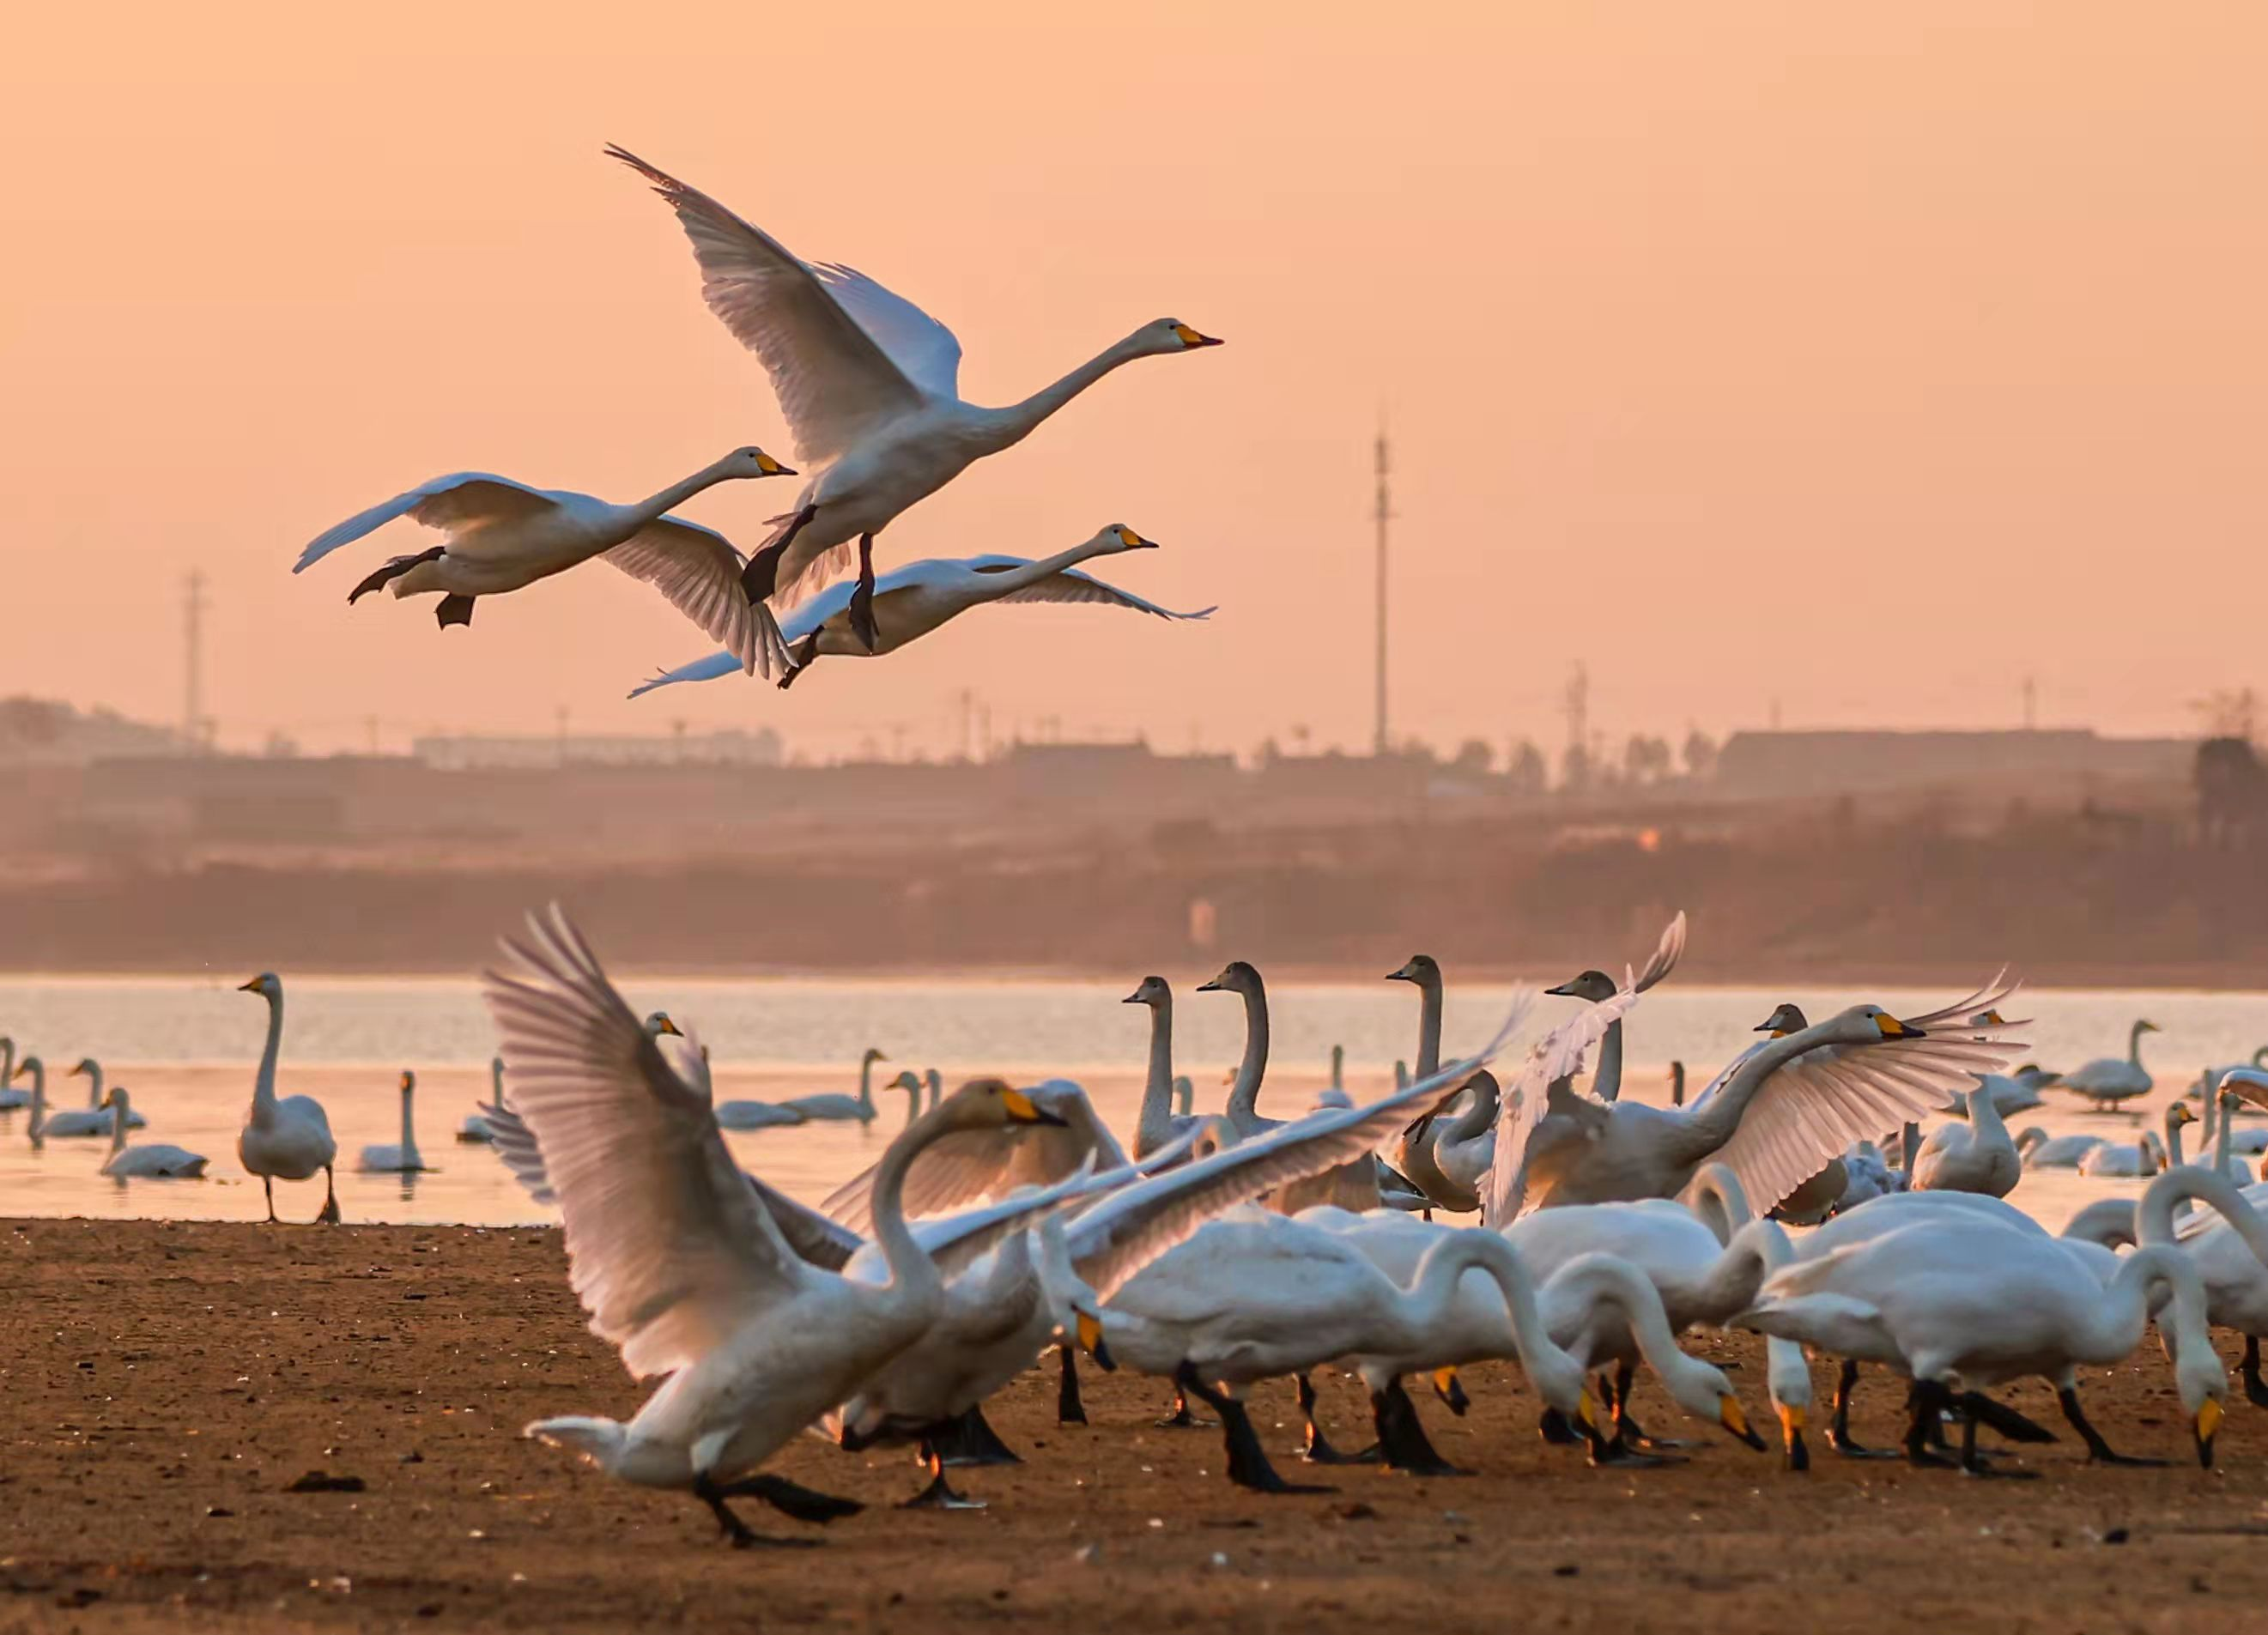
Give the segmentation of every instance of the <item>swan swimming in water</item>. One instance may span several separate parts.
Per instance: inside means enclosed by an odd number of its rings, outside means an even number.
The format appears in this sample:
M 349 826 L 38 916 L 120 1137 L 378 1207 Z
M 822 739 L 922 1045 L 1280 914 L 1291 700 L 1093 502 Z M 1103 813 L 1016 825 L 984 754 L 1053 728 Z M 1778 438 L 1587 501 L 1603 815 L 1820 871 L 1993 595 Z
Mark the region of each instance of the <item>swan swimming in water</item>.
M 861 1056 L 858 1093 L 855 1097 L 844 1093 L 819 1093 L 791 1098 L 772 1106 L 795 1115 L 799 1122 L 855 1122 L 870 1124 L 878 1115 L 873 1094 L 872 1074 L 874 1066 L 888 1059 L 879 1048 L 868 1047 Z
M 493 1132 L 486 1116 L 479 1111 L 465 1116 L 456 1134 L 456 1139 L 461 1143 L 485 1143 L 493 1140 Z M 501 1106 L 504 1100 L 504 1066 L 501 1056 L 492 1057 L 490 1070 L 492 1101 Z
M 114 1086 L 107 1094 L 114 1114 L 111 1149 L 99 1172 L 114 1179 L 142 1178 L 202 1179 L 209 1161 L 205 1157 L 169 1144 L 138 1144 L 129 1146 L 128 1132 L 132 1126 L 130 1100 L 125 1086 Z
M 50 1112 L 46 1094 L 44 1062 L 38 1055 L 25 1056 L 15 1070 L 16 1077 L 30 1077 L 33 1082 L 28 1102 L 32 1115 L 26 1131 L 35 1146 L 48 1137 L 82 1138 L 112 1134 L 114 1114 L 110 1106 Z
M 758 1471 L 762 1463 L 923 1334 L 943 1307 L 943 1278 L 907 1225 L 899 1197 L 909 1163 L 926 1145 L 952 1134 L 1050 1121 L 1028 1097 L 998 1080 L 974 1080 L 892 1140 L 873 1191 L 873 1219 L 887 1281 L 858 1282 L 799 1258 L 728 1154 L 705 1100 L 671 1068 L 563 911 L 530 920 L 528 940 L 505 944 L 512 970 L 482 978 L 512 1076 L 513 1106 L 534 1137 L 562 1212 L 571 1282 L 598 1336 L 615 1346 L 634 1379 L 663 1381 L 630 1421 L 568 1415 L 533 1422 L 526 1434 L 576 1451 L 612 1476 L 639 1485 L 693 1492 L 736 1547 L 757 1542 L 727 1501 L 754 1496 L 802 1521 L 828 1521 L 860 1507 Z
M 247 1172 L 261 1177 L 267 1200 L 269 1223 L 275 1223 L 273 1180 L 306 1181 L 320 1168 L 326 1179 L 327 1197 L 315 1224 L 336 1224 L 340 1219 L 335 1184 L 335 1144 L 320 1103 L 305 1095 L 279 1098 L 275 1088 L 283 1021 L 284 991 L 279 976 L 264 972 L 239 989 L 261 996 L 269 1005 L 269 1024 L 261 1063 L 256 1072 L 253 1100 L 238 1142 L 239 1157 Z
M 110 1134 L 112 1112 L 104 1094 L 104 1071 L 99 1063 L 92 1057 L 84 1057 L 71 1069 L 67 1076 L 85 1076 L 90 1080 L 86 1105 L 88 1111 L 99 1114 L 103 1121 L 93 1133 Z M 129 1108 L 129 1128 L 138 1129 L 146 1127 L 147 1120 L 139 1111 Z
M 360 1172 L 412 1174 L 426 1170 L 415 1138 L 413 1106 L 416 1080 L 414 1072 L 404 1070 L 400 1075 L 398 1084 L 401 1137 L 398 1144 L 365 1145 L 360 1151 L 357 1167 Z
M 849 267 L 801 261 L 770 235 L 698 191 L 617 146 L 606 151 L 639 173 L 673 208 L 695 251 L 705 303 L 764 366 L 809 477 L 793 511 L 750 559 L 741 580 L 749 602 L 792 601 L 806 579 L 840 565 L 856 543 L 857 586 L 847 608 L 851 629 L 871 652 L 877 644 L 873 540 L 902 512 L 948 482 L 976 460 L 1013 446 L 1082 392 L 1122 365 L 1144 357 L 1180 354 L 1221 344 L 1174 319 L 1161 319 L 1145 326 L 1021 403 L 994 409 L 968 404 L 958 394 L 961 345 L 949 328 L 909 301 Z

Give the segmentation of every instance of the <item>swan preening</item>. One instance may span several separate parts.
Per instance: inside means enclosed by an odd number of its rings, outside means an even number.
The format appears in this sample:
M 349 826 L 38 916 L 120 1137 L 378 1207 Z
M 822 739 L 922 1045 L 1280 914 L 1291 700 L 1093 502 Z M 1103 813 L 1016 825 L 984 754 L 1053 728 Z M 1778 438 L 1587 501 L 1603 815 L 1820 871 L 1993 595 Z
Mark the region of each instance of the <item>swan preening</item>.
M 711 198 L 616 146 L 608 152 L 637 170 L 674 210 L 702 269 L 703 299 L 739 341 L 756 354 L 771 383 L 809 478 L 793 510 L 748 561 L 742 581 L 748 600 L 791 602 L 814 571 L 840 565 L 855 542 L 858 580 L 843 609 L 846 626 L 871 652 L 881 641 L 872 551 L 874 538 L 900 513 L 946 483 L 975 460 L 1012 446 L 1084 390 L 1122 365 L 1144 357 L 1181 353 L 1219 344 L 1175 319 L 1150 322 L 1021 403 L 995 409 L 966 403 L 958 394 L 959 342 L 949 329 L 912 303 L 850 268 L 801 261 L 775 239 Z
M 539 490 L 490 473 L 463 472 L 434 478 L 341 522 L 310 541 L 292 567 L 295 573 L 402 515 L 446 534 L 444 543 L 416 555 L 395 556 L 353 587 L 349 601 L 388 586 L 395 597 L 439 593 L 437 619 L 442 627 L 471 622 L 477 598 L 511 593 L 597 557 L 652 586 L 707 634 L 724 643 L 745 672 L 772 674 L 777 631 L 737 594 L 742 563 L 730 541 L 715 531 L 668 514 L 673 508 L 718 482 L 794 474 L 760 448 L 747 446 L 640 501 L 620 505 L 572 491 Z
M 851 585 L 839 582 L 793 610 L 780 624 L 781 639 L 791 661 L 778 679 L 780 688 L 787 689 L 820 656 L 863 657 L 885 655 L 930 634 L 957 615 L 988 603 L 1060 603 L 1116 607 L 1176 622 L 1205 621 L 1216 609 L 1209 608 L 1188 613 L 1173 611 L 1078 570 L 1077 563 L 1102 556 L 1155 548 L 1155 542 L 1114 523 L 1075 547 L 1039 561 L 997 554 L 962 559 L 932 559 L 915 563 L 881 576 L 873 588 L 873 640 L 866 642 L 853 631 L 850 622 Z M 740 667 L 730 651 L 658 674 L 630 691 L 632 698 L 662 687 L 732 675 Z

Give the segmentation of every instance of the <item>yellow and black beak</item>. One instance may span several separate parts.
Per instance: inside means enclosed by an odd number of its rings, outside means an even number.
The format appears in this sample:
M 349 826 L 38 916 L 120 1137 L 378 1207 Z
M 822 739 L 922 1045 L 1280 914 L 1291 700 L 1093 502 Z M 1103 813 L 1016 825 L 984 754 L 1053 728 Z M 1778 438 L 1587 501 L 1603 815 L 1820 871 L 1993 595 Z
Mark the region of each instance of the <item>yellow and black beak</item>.
M 1462 1386 L 1457 1368 L 1451 1366 L 1436 1370 L 1431 1376 L 1432 1389 L 1454 1415 L 1463 1418 L 1470 1406 L 1469 1399 Z
M 671 1036 L 683 1037 L 681 1031 L 666 1013 L 657 1013 L 654 1020 L 658 1034 Z
M 1012 1089 L 1001 1091 L 1002 1104 L 1011 1123 L 1020 1124 L 1065 1127 L 1066 1120 L 1041 1108 L 1025 1093 Z
M 765 475 L 797 475 L 792 468 L 788 468 L 768 453 L 759 451 L 757 460 L 759 471 Z
M 1767 1446 L 1750 1426 L 1737 1398 L 1727 1392 L 1719 1398 L 1719 1420 L 1721 1426 L 1736 1439 L 1753 1449 L 1762 1451 Z
M 1576 1417 L 1580 1424 L 1588 1431 L 1595 1434 L 1598 1430 L 1598 1418 L 1596 1405 L 1589 1391 L 1586 1388 L 1580 1392 L 1576 1412 Z
M 1802 1435 L 1806 1416 L 1803 1408 L 1785 1404 L 1776 1404 L 1783 1432 L 1784 1469 L 1795 1472 L 1808 1471 L 1809 1465 L 1808 1449 Z
M 2194 1424 L 2194 1432 L 2199 1463 L 2202 1468 L 2211 1469 L 2213 1465 L 2214 1440 L 2223 1416 L 2222 1405 L 2218 1399 L 2208 1398 L 2198 1411 Z
M 1075 1308 L 1075 1327 L 1078 1344 L 1101 1368 L 1107 1372 L 1115 1371 L 1116 1366 L 1109 1352 L 1106 1343 L 1103 1323 L 1098 1315 L 1083 1308 Z
M 238 991 L 258 993 L 265 991 L 261 978 L 256 977 L 239 985 Z
M 1881 1013 L 1875 1018 L 1881 1036 L 1887 1040 L 1916 1039 L 1926 1036 L 1926 1031 L 1886 1013 Z
M 1219 339 L 1204 335 L 1186 324 L 1177 322 L 1174 327 L 1175 334 L 1184 346 L 1189 348 L 1218 346 L 1224 343 Z
M 1984 1012 L 1978 1020 L 1982 1024 L 1994 1026 L 2006 1026 L 2006 1018 L 1995 1008 L 1991 1008 Z

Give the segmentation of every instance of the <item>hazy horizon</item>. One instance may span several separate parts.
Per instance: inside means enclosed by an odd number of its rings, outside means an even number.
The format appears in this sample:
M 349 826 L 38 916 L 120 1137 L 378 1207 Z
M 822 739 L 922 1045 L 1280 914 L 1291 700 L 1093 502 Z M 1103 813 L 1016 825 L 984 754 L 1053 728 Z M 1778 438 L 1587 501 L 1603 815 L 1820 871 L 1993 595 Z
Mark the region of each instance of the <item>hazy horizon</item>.
M 2252 174 L 2268 133 L 2257 82 L 2268 14 L 2242 5 L 1933 4 L 1865 13 L 1789 3 L 1690 8 L 1413 8 L 1162 6 L 1106 18 L 1013 4 L 951 15 L 893 4 L 851 14 L 399 6 L 367 20 L 256 4 L 194 15 L 29 14 L 0 73 L 0 121 L 21 164 L 7 210 L 23 251 L 0 267 L 0 406 L 13 456 L 0 488 L 1 691 L 179 717 L 182 574 L 209 575 L 207 708 L 234 747 L 280 730 L 315 750 L 448 729 L 599 733 L 772 725 L 795 750 L 954 743 L 960 691 L 974 690 L 1002 737 L 1054 716 L 1066 735 L 1145 733 L 1162 748 L 1369 742 L 1371 435 L 1382 409 L 1395 438 L 1395 722 L 1439 745 L 1524 734 L 1556 747 L 1568 666 L 1588 661 L 1593 723 L 1609 733 L 1837 725 L 2014 725 L 2034 674 L 2040 722 L 2137 733 L 2193 729 L 2186 700 L 2250 681 L 2268 328 L 2268 206 Z M 1222 606 L 1209 628 L 1086 609 L 986 609 L 881 662 L 830 664 L 790 695 L 731 681 L 624 702 L 643 675 L 711 647 L 651 591 L 594 568 L 485 605 L 473 630 L 436 631 L 430 600 L 343 602 L 357 577 L 422 534 L 406 522 L 294 578 L 298 546 L 338 519 L 431 475 L 470 467 L 625 499 L 652 491 L 743 441 L 788 446 L 763 373 L 701 306 L 692 259 L 669 212 L 599 148 L 619 140 L 765 225 L 801 254 L 854 263 L 956 328 L 973 400 L 1020 398 L 1149 319 L 1171 313 L 1230 342 L 1217 352 L 1136 363 L 886 533 L 882 563 L 990 549 L 1042 556 L 1122 519 L 1167 545 L 1103 571 L 1171 607 Z M 683 509 L 752 546 L 792 484 L 714 490 Z

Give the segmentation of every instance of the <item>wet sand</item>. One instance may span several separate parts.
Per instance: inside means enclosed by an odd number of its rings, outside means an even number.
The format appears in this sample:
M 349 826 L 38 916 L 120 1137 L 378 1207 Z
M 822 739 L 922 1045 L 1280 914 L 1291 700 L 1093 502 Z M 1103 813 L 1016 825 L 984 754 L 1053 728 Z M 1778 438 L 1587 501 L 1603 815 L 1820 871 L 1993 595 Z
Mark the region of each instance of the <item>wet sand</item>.
M 1412 1631 L 1584 1627 L 1638 1631 L 1931 1624 L 2001 1631 L 2268 1626 L 2268 1416 L 2235 1397 L 2213 1472 L 2198 1469 L 2155 1344 L 2085 1388 L 2096 1420 L 2121 1451 L 2171 1457 L 2165 1469 L 2091 1469 L 2072 1439 L 2006 1462 L 2040 1479 L 2003 1483 L 1839 1459 L 1817 1442 L 1808 1477 L 1689 1423 L 1705 1444 L 1685 1466 L 1634 1472 L 1598 1470 L 1535 1438 L 1535 1398 L 1512 1368 L 1471 1370 L 1472 1413 L 1458 1421 L 1428 1399 L 1420 1409 L 1444 1454 L 1477 1476 L 1420 1481 L 1360 1468 L 1285 1473 L 1332 1484 L 1331 1494 L 1263 1499 L 1226 1485 L 1216 1434 L 1154 1429 L 1166 1395 L 1157 1381 L 1087 1374 L 1088 1427 L 1057 1427 L 1052 1370 L 1027 1374 L 994 1403 L 990 1418 L 1026 1464 L 955 1473 L 983 1513 L 903 1513 L 890 1507 L 919 1484 L 905 1455 L 797 1445 L 771 1468 L 872 1507 L 818 1534 L 747 1503 L 759 1530 L 824 1536 L 820 1549 L 731 1551 L 692 1499 L 627 1488 L 516 1433 L 526 1420 L 558 1411 L 630 1412 L 641 1395 L 585 1330 L 567 1290 L 556 1230 L 387 1226 L 263 1229 L 232 1224 L 33 1220 L 0 1224 L 12 1295 L 0 1308 L 0 1630 L 746 1627 L 810 1622 L 931 1630 L 1387 1627 Z M 1745 1337 L 1698 1346 L 1735 1373 L 1753 1418 L 1768 1425 L 1759 1349 Z M 1897 1436 L 1900 1389 L 1884 1380 L 1864 1388 L 1859 1435 L 1886 1446 Z M 1257 1418 L 1272 1449 L 1296 1441 L 1288 1386 L 1256 1392 Z M 1326 1417 L 1347 1446 L 1366 1440 L 1355 1388 L 1329 1385 Z M 360 1479 L 360 1492 L 286 1492 L 312 1470 Z M 1640 1386 L 1641 1415 L 1661 1429 L 1678 1419 L 1656 1387 Z M 2056 1420 L 2043 1386 L 2003 1393 L 2037 1418 Z

